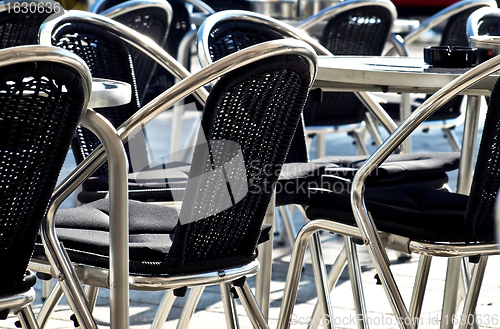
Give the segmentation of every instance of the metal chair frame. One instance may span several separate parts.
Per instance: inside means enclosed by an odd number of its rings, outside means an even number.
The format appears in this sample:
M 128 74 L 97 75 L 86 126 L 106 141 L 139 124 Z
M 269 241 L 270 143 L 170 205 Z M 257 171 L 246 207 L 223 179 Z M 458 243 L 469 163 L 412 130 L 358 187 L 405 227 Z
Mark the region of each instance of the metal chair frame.
M 211 31 L 218 22 L 229 20 L 252 22 L 259 24 L 264 24 L 269 28 L 276 31 L 285 37 L 304 41 L 311 45 L 318 54 L 323 55 L 331 55 L 331 53 L 314 39 L 303 29 L 298 29 L 280 21 L 261 14 L 238 10 L 228 10 L 216 13 L 207 18 L 200 27 L 197 37 L 198 58 L 203 68 L 212 63 L 208 42 Z M 257 288 L 256 296 L 266 317 L 269 307 L 269 295 L 268 286 L 271 275 L 271 264 L 272 242 L 268 241 L 264 245 L 260 246 L 259 258 L 262 268 L 257 275 Z M 380 121 L 385 123 L 386 129 L 390 132 L 396 130 L 396 125 L 394 122 L 368 92 L 359 92 L 355 94 L 364 102 L 368 108 Z M 372 2 L 362 1 L 349 2 L 343 6 L 324 10 L 329 16 L 325 17 L 325 15 L 319 16 L 306 26 L 315 26 L 317 22 L 334 16 L 340 11 L 355 8 Z M 283 220 L 285 230 L 291 246 L 293 245 L 297 234 L 296 230 L 291 221 L 290 211 L 285 207 L 278 207 Z M 319 245 L 316 241 L 317 237 L 315 237 L 313 245 L 314 250 L 312 254 L 314 272 L 319 273 L 323 259 Z M 266 223 L 272 226 L 275 222 L 274 217 L 274 211 L 270 206 Z M 321 282 L 317 284 L 321 287 Z M 302 211 L 301 207 L 298 208 Z
M 56 20 L 48 22 L 41 29 L 40 40 L 48 43 L 54 27 L 67 21 L 76 20 L 92 20 L 103 28 L 108 29 L 126 41 L 136 46 L 153 58 L 158 58 L 160 64 L 167 69 L 176 70 L 178 78 L 182 73 L 187 77 L 143 107 L 138 113 L 125 122 L 117 129 L 119 137 L 124 144 L 134 131 L 193 92 L 197 92 L 200 99 L 205 100 L 206 91 L 201 87 L 234 69 L 270 56 L 287 53 L 303 55 L 311 64 L 311 76 L 315 76 L 315 55 L 312 49 L 299 41 L 291 40 L 276 41 L 260 45 L 244 51 L 212 65 L 191 76 L 169 55 L 150 40 L 131 30 L 105 17 L 88 13 L 70 13 Z M 75 169 L 73 173 L 59 187 L 59 192 L 50 208 L 42 230 L 43 242 L 49 259 L 51 275 L 62 278 L 61 286 L 80 322 L 90 329 L 96 327 L 79 280 L 78 275 L 56 238 L 54 217 L 55 211 L 62 201 L 105 160 L 106 156 L 102 144 Z M 123 328 L 128 326 L 128 297 L 123 300 L 128 295 L 129 283 L 134 289 L 144 287 L 144 282 L 149 282 L 153 285 L 161 282 L 164 286 L 158 289 L 167 289 L 176 287 L 175 282 L 167 278 L 155 282 L 152 278 L 144 278 L 140 284 L 135 285 L 133 281 L 140 282 L 141 278 L 134 278 L 131 283 L 128 273 L 128 255 L 123 250 L 128 250 L 127 216 L 125 212 L 111 220 L 117 222 L 119 228 L 115 239 L 111 240 L 112 250 L 110 255 L 117 255 L 116 263 L 106 275 L 105 284 L 96 280 L 106 287 L 110 286 L 112 301 L 117 298 L 116 303 L 111 305 L 111 326 Z M 126 185 L 117 186 L 112 190 L 113 184 L 110 184 L 110 197 L 118 192 L 120 199 L 113 202 L 118 208 L 126 207 Z M 250 301 L 250 314 L 255 314 L 261 326 L 266 323 L 258 315 L 257 304 Z M 38 265 L 32 260 L 30 267 L 42 271 L 49 271 L 49 267 L 44 267 L 45 263 Z M 252 273 L 255 269 L 244 268 L 239 272 L 241 276 Z M 241 297 L 249 294 L 244 285 L 241 290 Z M 225 280 L 216 274 L 217 280 Z M 39 318 L 40 323 L 47 321 Z M 44 312 L 45 317 L 51 312 Z M 154 323 L 163 323 L 161 320 Z M 48 300 L 55 299 L 50 296 Z M 185 278 L 189 283 L 190 278 Z
M 375 268 L 383 286 L 396 318 L 406 320 L 397 322 L 401 328 L 417 328 L 412 319 L 419 317 L 421 308 L 431 256 L 447 257 L 455 259 L 476 255 L 481 256 L 476 269 L 473 273 L 463 311 L 466 317 L 474 312 L 488 255 L 499 254 L 498 244 L 452 244 L 424 243 L 416 241 L 412 241 L 405 237 L 378 231 L 364 203 L 364 190 L 365 182 L 369 175 L 374 170 L 426 119 L 443 104 L 462 91 L 485 77 L 500 69 L 500 58 L 498 56 L 468 71 L 438 91 L 425 102 L 404 121 L 401 125 L 365 163 L 356 175 L 353 181 L 350 199 L 352 208 L 358 228 L 322 219 L 311 221 L 304 225 L 300 231 L 293 251 L 290 267 L 288 272 L 282 306 L 278 322 L 278 328 L 289 328 L 289 321 L 297 291 L 300 278 L 300 270 L 307 242 L 310 236 L 318 230 L 324 230 L 355 238 L 361 239 L 367 247 Z M 409 311 L 407 310 L 390 269 L 385 248 L 409 253 L 413 252 L 421 254 L 424 261 L 419 264 L 415 287 L 412 297 Z M 470 328 L 470 323 L 463 323 L 460 328 Z M 368 323 L 362 322 L 359 327 L 366 327 Z M 345 261 L 345 256 L 340 255 L 340 262 Z M 334 268 L 340 267 L 336 264 Z

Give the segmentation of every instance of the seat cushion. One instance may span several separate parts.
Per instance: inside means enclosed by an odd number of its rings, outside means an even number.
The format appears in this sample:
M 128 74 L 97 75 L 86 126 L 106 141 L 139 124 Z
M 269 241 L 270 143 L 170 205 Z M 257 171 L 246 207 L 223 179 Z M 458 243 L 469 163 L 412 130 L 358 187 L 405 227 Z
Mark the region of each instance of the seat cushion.
M 330 175 L 352 180 L 357 171 L 366 161 L 367 156 L 329 156 L 319 158 L 307 163 L 284 163 L 276 188 L 276 202 L 277 206 L 285 205 L 294 203 L 305 204 L 310 195 L 309 188 L 319 188 L 329 183 L 328 178 L 321 175 Z M 460 156 L 459 152 L 439 152 L 441 153 L 391 155 L 367 180 L 368 187 L 378 187 L 392 185 L 416 184 L 436 189 L 442 188 L 448 181 L 447 171 L 456 170 L 459 165 Z
M 178 272 L 167 259 L 178 223 L 178 211 L 174 208 L 131 200 L 129 204 L 129 242 L 130 274 L 152 276 Z M 59 239 L 64 245 L 68 254 L 73 262 L 105 268 L 109 268 L 109 199 L 102 199 L 74 208 L 59 210 L 56 215 L 56 233 Z M 45 259 L 45 253 L 40 238 L 35 247 L 33 257 L 37 259 Z M 258 243 L 266 242 L 269 238 L 270 226 L 263 225 Z M 211 262 L 213 267 L 219 264 L 225 264 L 226 259 L 218 259 Z M 191 266 L 187 269 L 198 273 L 201 267 Z M 204 264 L 202 270 L 206 270 L 211 267 Z
M 416 240 L 428 242 L 461 242 L 468 241 L 470 233 L 464 224 L 464 219 L 468 196 L 420 186 L 405 185 L 401 186 L 365 189 L 365 203 L 376 224 L 377 229 L 391 233 L 401 235 Z M 308 200 L 306 212 L 309 219 L 328 219 L 351 225 L 356 225 L 354 216 L 352 212 L 349 193 L 346 189 L 336 191 L 321 190 L 311 191 L 311 196 Z M 494 241 L 493 232 L 489 231 L 478 232 L 477 238 L 483 241 Z
M 419 184 L 435 188 L 440 188 L 449 180 L 445 172 L 457 169 L 459 165 L 459 152 L 442 152 L 438 153 L 391 155 L 373 175 L 367 180 L 371 187 L 390 184 Z M 308 188 L 319 188 L 323 183 L 322 175 L 327 174 L 352 179 L 357 171 L 368 157 L 366 156 L 328 156 L 305 163 L 284 163 L 276 186 L 277 202 L 278 206 L 301 201 L 295 194 L 307 198 Z M 160 164 L 143 171 L 129 174 L 129 199 L 143 201 L 174 201 L 178 195 L 182 198 L 182 192 L 185 188 L 189 176 L 190 164 L 183 162 L 175 162 L 167 164 Z M 83 184 L 83 191 L 79 193 L 78 200 L 83 203 L 88 203 L 105 197 L 108 192 L 107 177 L 91 177 Z
M 174 201 L 174 197 L 173 193 L 182 192 L 185 188 L 189 176 L 190 164 L 185 162 L 174 162 L 165 164 L 159 164 L 143 170 L 139 172 L 129 173 L 128 177 L 129 195 L 129 199 L 147 202 L 156 201 Z M 82 190 L 78 195 L 79 202 L 84 203 L 89 203 L 104 198 L 108 193 L 108 180 L 107 176 L 94 176 L 86 180 L 82 186 Z

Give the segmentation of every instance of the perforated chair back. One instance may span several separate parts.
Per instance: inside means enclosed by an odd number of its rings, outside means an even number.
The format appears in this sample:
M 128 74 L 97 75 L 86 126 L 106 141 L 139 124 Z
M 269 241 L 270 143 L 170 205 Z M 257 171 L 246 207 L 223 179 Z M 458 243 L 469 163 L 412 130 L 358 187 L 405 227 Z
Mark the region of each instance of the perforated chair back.
M 469 241 L 494 241 L 495 201 L 500 185 L 500 151 L 497 146 L 500 135 L 500 130 L 498 129 L 500 122 L 500 83 L 498 80 L 492 91 L 485 120 L 470 192 L 465 215 L 465 222 L 470 231 Z
M 164 43 L 164 49 L 175 58 L 177 58 L 180 44 L 184 37 L 191 29 L 190 15 L 186 6 L 186 1 L 180 0 L 169 0 L 168 2 L 172 9 L 172 13 L 168 35 L 166 40 Z M 158 94 L 167 89 L 175 83 L 174 77 L 158 67 L 158 69 L 149 84 L 148 89 L 152 94 L 143 99 L 143 103 L 149 101 L 153 96 Z M 89 10 L 91 12 L 101 14 L 106 12 L 114 6 L 124 3 L 126 0 L 99 0 L 94 3 Z M 186 66 L 189 70 L 190 64 L 190 55 Z
M 235 52 L 259 43 L 279 39 L 283 39 L 285 31 L 281 31 L 273 27 L 273 25 L 267 25 L 255 22 L 236 19 L 223 19 L 219 21 L 210 28 L 210 36 L 207 41 L 207 48 L 209 49 L 211 61 L 216 61 Z M 303 119 L 301 119 L 299 124 L 286 160 L 286 162 L 308 162 L 308 156 Z
M 150 38 L 162 47 L 165 45 L 173 14 L 172 8 L 168 2 L 164 0 L 129 0 L 117 4 L 98 13 L 115 20 Z M 156 96 L 159 92 L 153 95 L 148 94 L 150 83 L 157 69 L 167 74 L 165 70 L 157 67 L 156 62 L 134 46 L 127 46 L 131 55 L 135 72 L 139 97 L 141 104 L 143 104 Z M 169 75 L 167 84 L 163 86 L 165 91 L 175 81 L 172 75 Z M 104 5 L 93 7 L 94 8 L 101 9 L 105 6 Z
M 473 12 L 480 8 L 484 7 L 484 5 L 479 5 L 467 9 L 449 18 L 442 33 L 440 45 L 461 46 L 469 46 L 469 39 L 467 35 L 467 19 Z M 430 120 L 436 120 L 456 118 L 461 114 L 461 105 L 463 100 L 463 96 L 457 96 L 445 104 L 430 117 Z
M 42 10 L 38 10 L 33 11 L 27 10 L 27 12 L 23 13 L 24 9 L 20 7 L 21 3 L 16 3 L 19 7 L 14 8 L 15 1 L 7 2 L 2 1 L 0 4 L 0 49 L 23 45 L 38 44 L 38 31 L 43 21 L 52 14 L 53 7 L 47 7 L 45 3 L 38 1 L 28 1 L 22 2 L 22 4 L 28 6 L 33 5 L 38 6 L 35 8 L 45 8 Z M 59 10 L 64 10 L 60 5 Z
M 131 102 L 124 105 L 94 109 L 112 123 L 114 127 L 118 127 L 136 112 L 140 107 L 132 61 L 129 51 L 124 42 L 115 35 L 101 28 L 97 27 L 90 22 L 77 22 L 67 23 L 53 30 L 52 45 L 66 49 L 78 55 L 88 64 L 93 78 L 105 78 L 129 83 L 132 88 L 132 95 Z M 79 127 L 75 138 L 72 144 L 72 149 L 77 165 L 90 154 L 100 143 L 97 137 L 86 128 Z M 132 145 L 128 142 L 126 149 L 129 160 L 129 167 L 131 171 L 138 166 L 144 167 L 149 164 L 149 159 L 145 145 L 138 142 Z M 108 171 L 106 163 L 95 172 L 93 176 L 102 177 L 107 181 Z M 139 165 L 136 161 L 142 161 Z
M 395 18 L 393 12 L 384 3 L 368 2 L 361 6 L 349 9 L 348 2 L 354 3 L 357 1 L 346 1 L 339 3 L 346 9 L 329 18 L 319 42 L 334 55 L 356 55 L 381 56 L 382 52 L 390 32 L 391 27 Z M 355 123 L 363 121 L 366 110 L 364 106 L 353 93 L 337 93 L 328 92 L 323 94 L 321 102 L 309 101 L 304 110 L 305 126 L 312 126 L 337 125 Z M 320 16 L 332 9 L 327 8 L 316 15 Z
M 28 290 L 34 282 L 24 282 L 24 276 L 40 226 L 69 148 L 72 137 L 81 117 L 88 96 L 82 77 L 77 70 L 63 62 L 61 55 L 55 59 L 49 55 L 61 50 L 53 47 L 26 46 L 0 50 L 0 216 L 1 220 L 0 231 L 0 295 Z
M 205 106 L 201 127 L 208 145 L 201 143 L 195 148 L 190 175 L 180 215 L 181 224 L 177 227 L 168 258 L 173 271 L 188 271 L 191 267 L 200 270 L 242 264 L 256 257 L 255 249 L 261 233 L 263 220 L 281 168 L 286 156 L 308 94 L 311 77 L 310 68 L 307 61 L 298 56 L 286 56 L 271 57 L 230 73 L 220 79 L 213 88 Z M 216 178 L 210 181 L 193 179 L 200 176 L 214 173 L 223 168 L 224 176 L 228 183 L 218 182 Z M 237 162 L 244 163 L 244 173 L 238 172 Z M 221 205 L 229 200 L 227 209 L 219 212 Z M 222 196 L 227 195 L 228 184 L 230 197 L 226 199 Z

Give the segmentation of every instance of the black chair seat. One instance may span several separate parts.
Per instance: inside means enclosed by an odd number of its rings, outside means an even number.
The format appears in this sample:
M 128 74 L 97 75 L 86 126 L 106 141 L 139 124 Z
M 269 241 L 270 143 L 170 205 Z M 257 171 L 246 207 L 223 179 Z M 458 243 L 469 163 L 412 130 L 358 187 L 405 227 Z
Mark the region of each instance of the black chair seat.
M 219 268 L 222 263 L 228 266 L 235 266 L 245 264 L 242 258 L 232 257 L 215 261 L 199 262 L 196 266 L 190 265 L 183 267 L 173 266 L 167 259 L 174 237 L 179 215 L 176 209 L 169 207 L 131 200 L 129 204 L 129 248 L 130 270 L 131 274 L 150 276 L 206 271 Z M 105 268 L 109 268 L 109 199 L 103 199 L 75 208 L 58 210 L 56 217 L 56 231 L 58 238 L 64 245 L 72 261 L 78 263 Z M 39 240 L 36 245 L 33 257 L 40 259 L 46 258 L 42 244 Z M 270 226 L 263 226 L 258 243 L 266 242 L 269 238 Z
M 292 204 L 307 204 L 307 200 L 311 195 L 308 188 L 317 188 L 326 184 L 335 185 L 336 181 L 332 182 L 323 174 L 332 175 L 351 180 L 367 158 L 367 156 L 329 156 L 306 163 L 284 163 L 276 189 L 276 202 L 277 206 Z M 367 181 L 369 187 L 378 187 L 390 185 L 401 185 L 414 184 L 436 189 L 442 188 L 448 181 L 447 171 L 458 169 L 460 156 L 459 152 L 445 152 L 441 153 L 417 154 L 409 154 L 391 155 Z
M 411 239 L 427 242 L 457 242 L 470 241 L 471 230 L 465 225 L 464 217 L 468 200 L 468 196 L 420 186 L 407 186 L 373 188 L 365 190 L 365 200 L 367 209 L 371 214 L 379 230 L 407 237 Z M 327 219 L 351 225 L 356 225 L 351 206 L 349 193 L 344 190 L 330 192 L 323 190 L 310 191 L 314 197 L 308 199 L 306 212 L 309 219 Z M 494 232 L 490 230 L 475 232 L 475 240 L 494 242 Z

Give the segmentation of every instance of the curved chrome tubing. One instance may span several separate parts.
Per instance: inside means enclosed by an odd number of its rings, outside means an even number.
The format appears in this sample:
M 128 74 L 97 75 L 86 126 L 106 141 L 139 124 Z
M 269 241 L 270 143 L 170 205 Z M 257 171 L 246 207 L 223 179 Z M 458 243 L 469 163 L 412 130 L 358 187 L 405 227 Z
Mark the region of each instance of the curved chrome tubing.
M 212 27 L 222 20 L 238 20 L 252 22 L 259 24 L 265 24 L 288 38 L 301 40 L 312 46 L 318 55 L 334 56 L 329 51 L 307 33 L 306 31 L 309 24 L 301 24 L 295 27 L 270 17 L 258 13 L 239 10 L 227 10 L 215 13 L 207 18 L 200 27 L 198 32 L 196 41 L 198 58 L 203 68 L 212 62 L 210 55 L 209 46 L 207 42 Z M 397 125 L 389 115 L 383 109 L 380 104 L 373 99 L 369 92 L 355 92 L 356 95 L 381 122 L 388 132 L 392 133 L 396 129 Z M 361 1 L 351 1 L 341 2 L 322 11 L 314 16 L 315 21 L 319 19 L 319 15 L 326 12 L 327 16 L 321 18 L 322 21 L 338 13 L 340 9 L 344 10 L 347 8 L 352 9 L 369 3 L 373 5 L 373 1 L 359 0 Z M 389 1 L 375 1 L 376 4 L 390 8 L 391 12 L 395 11 L 394 6 Z M 394 19 L 398 16 L 395 12 L 393 15 Z

